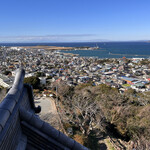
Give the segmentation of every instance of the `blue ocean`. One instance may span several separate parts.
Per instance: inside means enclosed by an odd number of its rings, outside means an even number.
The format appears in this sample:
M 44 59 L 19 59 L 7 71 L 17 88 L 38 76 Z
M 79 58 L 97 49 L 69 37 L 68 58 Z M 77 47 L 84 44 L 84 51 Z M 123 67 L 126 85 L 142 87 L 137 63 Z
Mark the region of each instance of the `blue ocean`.
M 64 51 L 62 52 L 69 53 L 78 54 L 81 56 L 90 57 L 109 58 L 120 58 L 124 57 L 131 58 L 150 58 L 150 43 L 146 42 L 86 42 L 82 43 L 0 43 L 0 46 L 33 46 L 40 45 L 55 46 L 74 47 L 82 47 L 86 46 L 91 47 L 99 46 L 99 49 L 95 50 L 78 50 L 68 51 Z

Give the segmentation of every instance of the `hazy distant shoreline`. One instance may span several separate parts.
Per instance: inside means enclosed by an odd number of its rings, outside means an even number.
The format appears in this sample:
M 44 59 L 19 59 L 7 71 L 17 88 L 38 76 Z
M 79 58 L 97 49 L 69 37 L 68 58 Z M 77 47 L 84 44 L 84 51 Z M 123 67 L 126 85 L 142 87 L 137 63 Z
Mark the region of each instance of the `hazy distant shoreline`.
M 23 47 L 28 48 L 26 47 L 34 48 L 32 47 L 42 46 L 37 48 L 43 49 L 43 46 L 48 48 L 50 51 L 53 50 L 60 50 L 61 52 L 68 53 L 78 54 L 82 57 L 90 57 L 109 58 L 119 58 L 123 57 L 132 58 L 136 58 L 140 57 L 145 58 L 149 58 L 150 56 L 150 43 L 149 43 L 145 41 L 141 42 L 142 41 L 138 42 L 84 42 L 60 43 L 4 43 L 0 43 L 1 46 L 16 47 Z M 75 47 L 94 47 L 97 45 L 99 48 L 100 46 L 100 49 L 94 50 L 86 50 L 80 49 L 81 50 L 76 49 L 75 51 Z M 112 54 L 112 55 L 109 54 L 113 53 Z
M 70 47 L 60 46 L 62 47 L 58 46 L 50 46 L 41 45 L 37 46 L 19 46 L 19 48 L 30 49 L 37 49 L 52 50 L 65 50 L 69 51 L 74 50 L 97 50 L 101 48 L 97 47 L 92 47 L 86 46 L 74 47 Z M 102 51 L 104 51 L 103 49 Z
M 129 56 L 150 56 L 150 55 L 143 55 L 141 54 L 142 55 L 137 54 L 139 55 L 135 54 L 121 54 L 109 53 L 109 55 L 116 55 Z

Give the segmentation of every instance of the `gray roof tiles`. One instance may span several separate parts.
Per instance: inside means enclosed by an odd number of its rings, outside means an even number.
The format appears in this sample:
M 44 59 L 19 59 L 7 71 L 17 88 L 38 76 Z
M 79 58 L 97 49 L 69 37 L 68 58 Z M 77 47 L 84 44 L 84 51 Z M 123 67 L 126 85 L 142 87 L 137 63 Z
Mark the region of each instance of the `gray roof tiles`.
M 22 109 L 21 108 L 20 116 L 21 114 L 21 118 L 24 122 L 25 121 L 29 124 L 38 129 L 40 129 L 38 130 L 53 138 L 57 141 L 72 149 L 74 146 L 79 147 L 80 145 L 80 149 L 81 149 L 81 145 L 80 144 L 78 145 L 74 140 L 68 137 L 64 134 L 54 128 L 47 123 L 43 121 L 37 116 L 29 112 Z
M 0 109 L 5 109 L 9 111 L 10 113 L 11 114 L 16 104 L 16 101 L 12 98 L 10 102 L 10 97 L 7 97 L 1 102 Z
M 51 137 L 55 139 L 57 139 L 59 136 L 60 132 L 57 130 L 56 132 L 56 129 L 51 127 L 50 125 L 49 127 L 49 124 L 45 122 L 44 123 L 42 127 L 42 131 L 47 134 L 50 135 L 51 133 Z
M 25 73 L 24 69 L 18 69 L 17 72 L 14 82 L 12 87 L 18 89 L 19 90 L 23 88 L 23 84 Z
M 2 127 L 0 124 L 0 132 L 1 132 L 3 128 Z
M 31 119 L 33 114 L 28 111 L 26 111 L 22 108 L 19 109 L 20 113 L 20 117 L 24 119 L 25 121 L 29 122 Z
M 0 115 L 3 117 L 0 117 L 0 125 L 3 129 L 10 115 L 10 112 L 8 110 L 4 109 L 1 108 L 0 111 Z
M 11 88 L 6 96 L 8 99 L 8 96 L 10 100 L 10 96 L 12 100 L 13 98 L 17 103 L 21 94 L 22 90 L 14 89 L 16 88 Z

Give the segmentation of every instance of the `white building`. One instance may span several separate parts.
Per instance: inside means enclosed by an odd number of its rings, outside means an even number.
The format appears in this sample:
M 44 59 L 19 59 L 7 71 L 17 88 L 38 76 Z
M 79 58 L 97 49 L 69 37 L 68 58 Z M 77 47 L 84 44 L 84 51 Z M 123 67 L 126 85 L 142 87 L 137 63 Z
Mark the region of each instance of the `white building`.
M 0 86 L 4 87 L 5 88 L 9 88 L 10 86 L 6 83 L 3 81 L 4 80 L 0 78 Z

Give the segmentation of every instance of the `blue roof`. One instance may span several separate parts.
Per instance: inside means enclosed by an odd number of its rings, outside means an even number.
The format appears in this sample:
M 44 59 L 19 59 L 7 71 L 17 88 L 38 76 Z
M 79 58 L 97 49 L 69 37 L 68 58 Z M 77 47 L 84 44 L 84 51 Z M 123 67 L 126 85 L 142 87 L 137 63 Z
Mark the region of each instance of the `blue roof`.
M 127 78 L 129 77 L 122 76 L 121 79 L 131 81 L 131 82 L 139 79 L 135 78 Z

